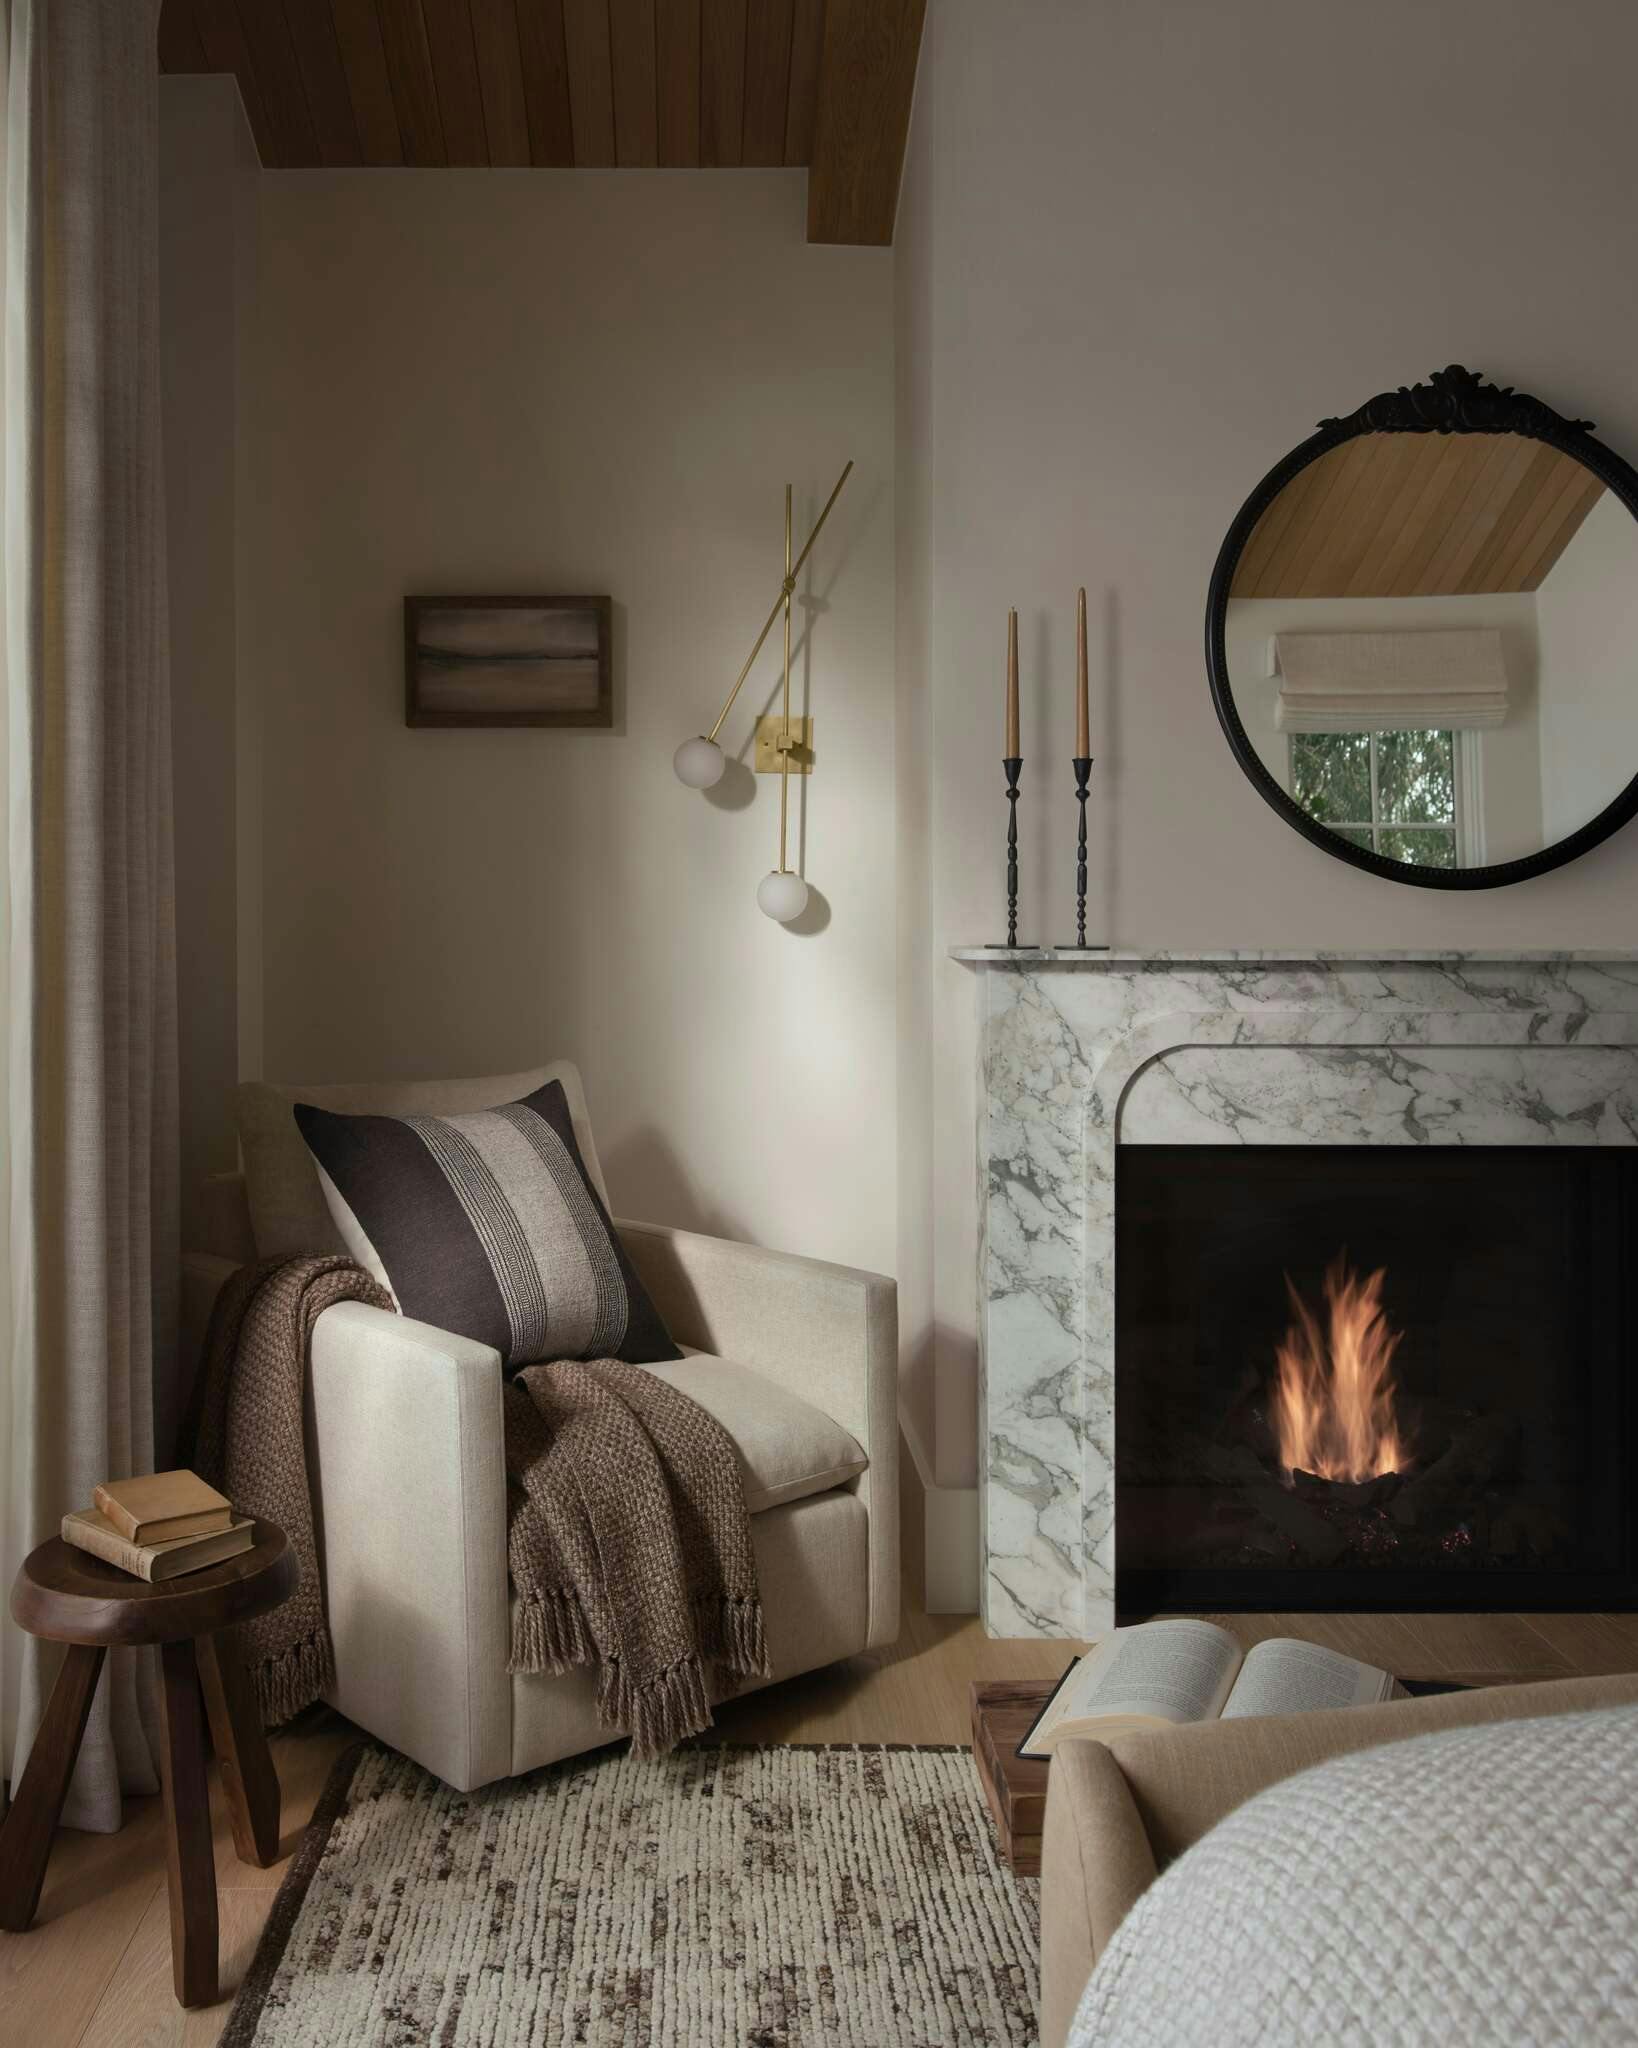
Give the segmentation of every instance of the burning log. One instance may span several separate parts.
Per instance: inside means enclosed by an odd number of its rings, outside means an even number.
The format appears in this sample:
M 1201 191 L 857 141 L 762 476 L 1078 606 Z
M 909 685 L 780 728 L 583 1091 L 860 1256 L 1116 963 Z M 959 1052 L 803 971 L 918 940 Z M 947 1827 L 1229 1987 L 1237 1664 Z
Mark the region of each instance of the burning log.
M 1259 1510 L 1274 1527 L 1298 1547 L 1301 1563 L 1323 1568 L 1336 1563 L 1349 1547 L 1350 1533 L 1346 1525 L 1333 1522 L 1278 1485 L 1268 1483 L 1257 1501 Z
M 1291 1475 L 1292 1489 L 1300 1497 L 1321 1507 L 1330 1506 L 1350 1511 L 1361 1512 L 1385 1505 L 1399 1490 L 1406 1476 L 1403 1470 L 1390 1471 L 1361 1482 L 1328 1479 L 1297 1468 Z

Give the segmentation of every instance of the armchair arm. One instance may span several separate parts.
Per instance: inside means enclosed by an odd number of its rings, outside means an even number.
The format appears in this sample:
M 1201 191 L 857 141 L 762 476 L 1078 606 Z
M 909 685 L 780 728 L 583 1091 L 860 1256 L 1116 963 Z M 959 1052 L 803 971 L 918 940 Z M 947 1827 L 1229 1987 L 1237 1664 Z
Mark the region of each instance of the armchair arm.
M 336 1657 L 335 1704 L 351 1718 L 463 1791 L 505 1775 L 511 1769 L 511 1694 L 506 1549 L 506 1485 L 500 1364 L 493 1348 L 363 1304 L 344 1302 L 320 1315 L 312 1339 L 310 1457 L 328 1612 Z
M 865 1451 L 870 1467 L 854 1484 L 870 1515 L 870 1644 L 890 1643 L 897 1635 L 899 1591 L 896 1283 L 885 1276 L 658 1225 L 618 1221 L 616 1228 L 634 1267 L 676 1341 L 750 1367 L 828 1413 L 853 1434 Z

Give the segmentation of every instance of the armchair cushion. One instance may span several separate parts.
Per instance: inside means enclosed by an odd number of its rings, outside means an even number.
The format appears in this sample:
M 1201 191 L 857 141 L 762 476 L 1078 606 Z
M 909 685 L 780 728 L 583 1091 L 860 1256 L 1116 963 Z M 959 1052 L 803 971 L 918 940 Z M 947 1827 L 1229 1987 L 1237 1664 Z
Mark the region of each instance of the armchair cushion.
M 678 1356 L 583 1167 L 563 1085 L 555 1078 L 521 1100 L 462 1114 L 346 1115 L 305 1103 L 295 1105 L 296 1123 L 317 1163 L 325 1199 L 350 1254 L 390 1290 L 397 1305 L 412 1318 L 492 1346 L 511 1368 L 550 1358 L 618 1358 L 637 1365 Z
M 841 1486 L 864 1471 L 868 1462 L 865 1452 L 849 1432 L 822 1411 L 755 1369 L 696 1351 L 676 1362 L 649 1367 L 690 1397 L 724 1426 L 739 1455 L 747 1508 L 752 1515 Z
M 557 1061 L 525 1072 L 471 1079 L 301 1086 L 252 1081 L 239 1085 L 234 1104 L 256 1255 L 265 1258 L 321 1250 L 341 1252 L 347 1248 L 329 1213 L 313 1158 L 296 1127 L 293 1111 L 298 1100 L 340 1113 L 388 1116 L 461 1114 L 520 1099 L 555 1079 L 563 1085 L 578 1148 L 592 1185 L 606 1206 L 607 1192 L 598 1161 L 578 1072 L 569 1061 Z

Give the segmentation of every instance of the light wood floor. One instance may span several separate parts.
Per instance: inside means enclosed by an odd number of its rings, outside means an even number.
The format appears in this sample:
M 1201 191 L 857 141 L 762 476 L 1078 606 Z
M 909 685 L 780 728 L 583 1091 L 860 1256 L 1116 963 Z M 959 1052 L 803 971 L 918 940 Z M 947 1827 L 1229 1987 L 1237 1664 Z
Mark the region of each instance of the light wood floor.
M 130 1801 L 126 1826 L 114 1837 L 60 1832 L 35 1928 L 25 1936 L 0 1936 L 0 2036 L 27 2048 L 207 2048 L 214 2045 L 285 1868 L 261 1871 L 237 1863 L 219 1799 L 215 1806 L 224 2003 L 185 2014 L 172 2001 L 159 1801 Z M 1059 1675 L 1073 1644 L 989 1640 L 974 1617 L 931 1617 L 911 1602 L 896 1646 L 719 1709 L 718 1725 L 731 1740 L 966 1742 L 969 1685 L 974 1679 Z M 1495 1681 L 1638 1669 L 1638 1616 L 1217 1616 L 1247 1644 L 1270 1634 L 1291 1634 L 1331 1644 L 1406 1675 Z M 334 1760 L 356 1733 L 341 1717 L 321 1709 L 274 1739 L 284 1795 L 285 1852 L 288 1857 Z

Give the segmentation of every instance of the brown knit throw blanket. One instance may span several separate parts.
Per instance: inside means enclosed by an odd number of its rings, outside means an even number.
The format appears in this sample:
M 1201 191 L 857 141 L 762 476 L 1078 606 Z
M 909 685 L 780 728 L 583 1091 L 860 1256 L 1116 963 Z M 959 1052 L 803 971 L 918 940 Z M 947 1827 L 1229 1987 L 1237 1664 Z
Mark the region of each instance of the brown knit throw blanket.
M 193 1464 L 198 1473 L 230 1498 L 237 1511 L 274 1522 L 284 1530 L 300 1568 L 298 1589 L 283 1606 L 240 1626 L 240 1649 L 253 1678 L 264 1724 L 280 1725 L 317 1699 L 334 1678 L 334 1660 L 319 1575 L 306 1456 L 304 1418 L 305 1374 L 312 1328 L 321 1312 L 340 1301 L 356 1300 L 391 1309 L 391 1297 L 345 1255 L 279 1258 L 239 1268 L 221 1288 L 213 1309 L 193 1399 Z
M 505 1434 L 509 1489 L 508 1552 L 514 1592 L 511 1669 L 556 1672 L 595 1661 L 598 1667 L 598 1709 L 605 1723 L 631 1732 L 634 1757 L 654 1756 L 711 1725 L 710 1701 L 733 1690 L 739 1678 L 769 1673 L 755 1562 L 737 1455 L 722 1425 L 671 1383 L 637 1365 L 607 1360 L 528 1365 L 505 1387 Z
M 529 1673 L 598 1665 L 598 1708 L 611 1730 L 630 1731 L 634 1756 L 654 1756 L 711 1725 L 710 1705 L 745 1678 L 769 1673 L 756 1569 L 737 1455 L 723 1427 L 671 1383 L 637 1365 L 601 1360 L 530 1365 L 504 1386 L 509 1564 L 514 1594 L 510 1669 Z M 300 1586 L 290 1602 L 243 1627 L 243 1644 L 266 1723 L 281 1723 L 318 1697 L 335 1675 L 317 1565 L 303 1426 L 304 1383 L 312 1326 L 324 1309 L 343 1299 L 392 1306 L 383 1289 L 345 1256 L 311 1254 L 240 1269 L 225 1285 L 214 1308 L 196 1395 L 196 1469 L 246 1511 L 283 1526 L 301 1566 Z

